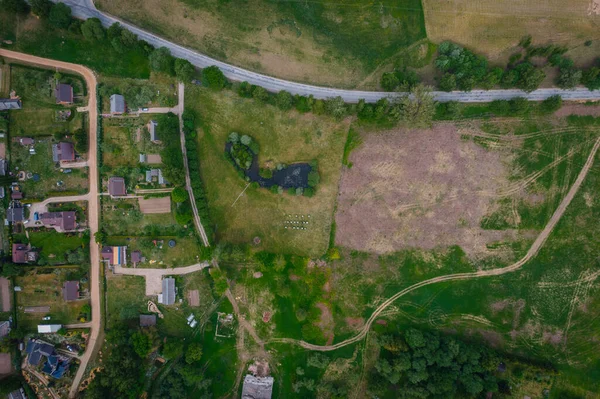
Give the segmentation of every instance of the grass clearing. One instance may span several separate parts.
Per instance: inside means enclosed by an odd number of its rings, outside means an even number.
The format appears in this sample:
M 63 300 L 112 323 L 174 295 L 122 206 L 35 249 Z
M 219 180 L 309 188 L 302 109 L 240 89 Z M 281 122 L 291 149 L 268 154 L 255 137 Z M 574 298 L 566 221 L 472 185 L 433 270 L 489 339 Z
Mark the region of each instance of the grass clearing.
M 135 318 L 135 326 L 139 324 L 138 314 L 147 312 L 147 298 L 145 295 L 145 278 L 136 276 L 118 276 L 108 273 L 106 280 L 106 291 L 107 301 L 106 305 L 107 317 L 107 328 L 119 324 L 125 321 L 133 321 Z
M 159 154 L 163 146 L 159 144 L 152 143 L 146 126 L 147 122 L 153 118 L 148 115 L 138 118 L 121 118 L 104 119 L 103 124 L 104 134 L 101 146 L 103 160 L 103 164 L 110 168 L 114 169 L 120 167 L 134 168 L 139 166 L 139 154 Z
M 484 54 L 495 63 L 502 63 L 506 62 L 522 37 L 531 35 L 534 43 L 563 45 L 572 49 L 566 54 L 572 56 L 576 63 L 583 66 L 591 63 L 600 50 L 600 44 L 597 33 L 597 24 L 600 17 L 590 12 L 591 2 L 587 0 L 574 0 L 569 2 L 567 7 L 561 0 L 549 0 L 541 2 L 531 1 L 509 1 L 481 0 L 476 2 L 468 0 L 454 0 L 442 2 L 435 0 L 422 0 L 428 37 L 435 42 L 450 40 L 468 47 L 478 53 Z M 594 40 L 591 47 L 584 46 L 585 40 Z
M 194 106 L 202 121 L 202 130 L 199 134 L 200 170 L 206 188 L 211 215 L 219 239 L 235 243 L 250 243 L 257 235 L 261 240 L 261 248 L 266 250 L 320 256 L 327 249 L 344 145 L 347 137 L 348 123 L 308 115 L 299 115 L 293 112 L 282 112 L 271 106 L 259 106 L 252 100 L 242 99 L 229 92 L 216 93 L 195 87 L 186 91 L 186 103 Z M 251 135 L 261 146 L 259 164 L 303 162 L 318 159 L 320 181 L 314 197 L 310 198 L 287 194 L 279 195 L 264 189 L 249 188 L 240 196 L 248 184 L 227 160 L 224 151 L 227 138 L 231 132 Z M 311 222 L 307 231 L 294 231 L 284 228 L 284 221 L 288 219 L 300 219 L 300 215 Z
M 58 233 L 53 230 L 29 231 L 29 241 L 32 246 L 41 249 L 40 256 L 40 260 L 52 264 L 57 264 L 66 263 L 67 259 L 66 255 L 70 252 L 82 249 L 86 255 L 85 259 L 88 259 L 89 250 L 86 244 L 86 240 L 82 233 Z
M 62 287 L 63 282 L 69 280 L 70 269 L 41 269 L 37 270 L 29 271 L 24 275 L 16 278 L 16 285 L 20 286 L 22 290 L 16 294 L 19 326 L 29 330 L 36 330 L 36 326 L 42 323 L 42 317 L 47 316 L 51 317 L 51 323 L 56 324 L 69 324 L 78 322 L 78 317 L 81 313 L 83 305 L 89 304 L 89 300 L 80 300 L 67 302 L 63 300 Z M 30 306 L 49 306 L 51 311 L 47 314 L 35 313 L 25 313 L 24 308 Z
M 181 237 L 177 236 L 158 236 L 111 236 L 107 238 L 107 245 L 127 245 L 129 254 L 135 250 L 140 250 L 147 261 L 139 263 L 139 267 L 156 268 L 163 268 L 188 266 L 199 262 L 201 251 L 200 245 L 195 235 Z M 173 249 L 168 246 L 168 241 L 172 239 L 176 241 L 176 245 Z M 157 241 L 156 246 L 153 241 Z M 162 245 L 159 241 L 163 241 Z
M 388 62 L 407 47 L 426 36 L 422 7 L 420 0 L 385 0 L 376 4 L 352 0 L 341 3 L 331 0 L 322 0 L 304 3 L 257 0 L 239 3 L 232 7 L 217 0 L 202 1 L 196 0 L 182 0 L 131 2 L 120 0 L 100 0 L 96 5 L 101 9 L 164 37 L 221 60 L 286 79 L 309 82 L 315 84 L 353 87 L 364 81 L 380 64 Z M 377 81 L 371 81 L 371 87 L 377 87 Z

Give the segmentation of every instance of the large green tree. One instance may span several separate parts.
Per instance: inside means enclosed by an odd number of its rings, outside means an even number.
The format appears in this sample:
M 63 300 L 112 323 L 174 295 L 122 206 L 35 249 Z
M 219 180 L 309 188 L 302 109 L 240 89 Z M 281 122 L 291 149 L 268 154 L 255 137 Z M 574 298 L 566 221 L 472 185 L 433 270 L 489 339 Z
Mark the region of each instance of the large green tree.
M 88 40 L 95 41 L 99 41 L 104 39 L 106 35 L 103 27 L 101 21 L 97 18 L 90 18 L 82 23 L 81 28 L 82 33 L 84 37 Z
M 224 88 L 227 84 L 227 80 L 222 71 L 216 66 L 211 66 L 202 70 L 202 81 L 204 85 L 212 89 L 216 90 L 220 90 Z
M 0 9 L 4 10 L 11 13 L 22 14 L 26 14 L 29 12 L 30 8 L 28 4 L 25 0 L 0 0 Z
M 417 85 L 412 91 L 410 95 L 403 96 L 399 99 L 391 112 L 392 116 L 399 120 L 406 122 L 409 126 L 420 127 L 426 127 L 430 125 L 435 113 L 435 102 L 431 93 L 431 89 L 422 85 Z
M 195 70 L 192 64 L 188 60 L 177 58 L 174 65 L 175 75 L 180 82 L 189 83 L 193 79 L 195 74 Z
M 72 19 L 72 13 L 71 8 L 63 3 L 57 3 L 51 8 L 48 19 L 51 24 L 57 27 L 62 29 L 66 29 L 70 26 Z
M 49 0 L 31 0 L 30 2 L 31 6 L 31 10 L 33 14 L 39 17 L 44 19 L 48 18 L 48 17 L 53 6 L 53 3 Z
M 150 54 L 149 58 L 150 66 L 153 71 L 158 72 L 164 73 L 170 75 L 174 75 L 174 57 L 170 53 L 169 49 L 165 47 L 161 47 L 156 49 Z

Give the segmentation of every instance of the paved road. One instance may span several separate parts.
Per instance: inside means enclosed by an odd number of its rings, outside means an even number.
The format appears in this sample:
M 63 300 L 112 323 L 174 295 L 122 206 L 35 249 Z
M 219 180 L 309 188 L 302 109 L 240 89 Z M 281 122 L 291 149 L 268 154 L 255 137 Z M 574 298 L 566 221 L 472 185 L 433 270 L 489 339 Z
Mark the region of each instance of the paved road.
M 162 277 L 170 275 L 182 275 L 187 274 L 201 270 L 210 266 L 208 262 L 205 262 L 183 267 L 163 269 L 141 268 L 124 268 L 120 266 L 114 266 L 114 273 L 117 274 L 140 276 L 145 277 L 146 281 L 146 295 L 148 296 L 160 294 L 162 291 Z
M 96 345 L 101 326 L 100 297 L 100 282 L 99 278 L 100 270 L 100 263 L 99 248 L 93 238 L 98 229 L 99 223 L 98 173 L 97 162 L 97 122 L 98 118 L 97 101 L 97 82 L 93 71 L 83 66 L 64 62 L 47 59 L 7 50 L 0 49 L 0 56 L 26 63 L 67 71 L 81 75 L 85 80 L 88 88 L 89 98 L 88 106 L 89 114 L 89 148 L 88 159 L 90 170 L 90 188 L 87 198 L 88 202 L 89 228 L 92 239 L 90 243 L 90 284 L 92 313 L 91 330 L 87 348 L 81 359 L 81 363 L 75 376 L 68 397 L 75 397 L 80 383 L 85 373 L 88 362 L 97 349 Z M 73 198 L 65 197 L 54 197 L 48 201 L 65 200 L 73 201 Z
M 322 99 L 340 96 L 347 102 L 356 102 L 361 98 L 369 102 L 374 102 L 385 97 L 391 97 L 399 95 L 381 92 L 344 90 L 310 85 L 279 79 L 234 66 L 211 58 L 162 38 L 96 9 L 92 0 L 62 0 L 72 8 L 74 16 L 83 19 L 95 17 L 100 19 L 104 26 L 109 26 L 117 22 L 144 40 L 156 47 L 168 47 L 174 56 L 188 60 L 197 67 L 202 68 L 214 65 L 218 66 L 228 78 L 238 81 L 244 81 L 261 86 L 270 91 L 275 92 L 286 90 L 293 94 L 310 95 Z M 478 90 L 470 92 L 434 92 L 435 99 L 441 102 L 449 101 L 472 102 L 487 102 L 497 99 L 508 99 L 520 96 L 533 100 L 542 100 L 558 93 L 566 100 L 600 100 L 600 91 L 592 91 L 582 88 L 570 91 L 550 88 L 537 90 L 531 93 L 526 93 L 519 90 Z M 52 0 L 56 2 L 61 0 Z
M 184 163 L 186 186 L 192 207 L 194 218 L 194 222 L 205 247 L 211 246 L 210 245 L 208 238 L 200 218 L 192 188 L 188 162 L 187 151 L 185 144 L 185 134 L 183 128 L 183 121 L 182 117 L 184 110 L 184 96 L 185 87 L 183 83 L 179 83 L 178 91 L 179 101 L 177 113 L 179 117 L 181 150 L 182 150 Z
M 577 178 L 555 211 L 547 224 L 529 249 L 525 256 L 515 263 L 505 267 L 468 273 L 460 273 L 441 276 L 419 282 L 402 290 L 386 300 L 374 311 L 358 334 L 353 337 L 333 345 L 316 345 L 300 340 L 285 338 L 279 338 L 268 341 L 271 342 L 286 343 L 298 345 L 306 349 L 318 351 L 331 351 L 362 340 L 368 333 L 371 326 L 383 311 L 390 305 L 399 298 L 421 287 L 442 282 L 458 280 L 465 280 L 493 276 L 497 276 L 516 271 L 518 270 L 530 260 L 535 257 L 550 235 L 564 214 L 567 208 L 579 190 L 583 182 L 594 162 L 595 157 L 600 147 L 600 138 L 598 138 Z

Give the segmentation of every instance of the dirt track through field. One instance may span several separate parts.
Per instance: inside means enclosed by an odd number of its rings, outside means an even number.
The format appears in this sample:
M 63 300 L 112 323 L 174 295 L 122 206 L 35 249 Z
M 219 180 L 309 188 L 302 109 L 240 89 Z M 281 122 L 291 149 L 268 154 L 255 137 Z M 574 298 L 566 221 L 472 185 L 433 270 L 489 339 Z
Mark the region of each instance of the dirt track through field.
M 362 340 L 368 333 L 372 324 L 382 313 L 386 308 L 399 298 L 417 289 L 425 286 L 447 281 L 464 280 L 493 276 L 498 276 L 519 270 L 523 265 L 536 256 L 564 214 L 568 206 L 579 190 L 583 182 L 594 162 L 595 155 L 600 147 L 600 138 L 598 138 L 577 178 L 543 230 L 536 239 L 524 257 L 514 264 L 502 268 L 466 273 L 460 273 L 437 277 L 417 283 L 400 291 L 382 303 L 373 313 L 369 318 L 360 332 L 355 336 L 346 340 L 333 345 L 327 345 L 323 346 L 311 344 L 305 341 L 285 338 L 273 339 L 268 342 L 273 343 L 287 343 L 297 345 L 309 350 L 320 351 L 330 351 L 335 350 Z

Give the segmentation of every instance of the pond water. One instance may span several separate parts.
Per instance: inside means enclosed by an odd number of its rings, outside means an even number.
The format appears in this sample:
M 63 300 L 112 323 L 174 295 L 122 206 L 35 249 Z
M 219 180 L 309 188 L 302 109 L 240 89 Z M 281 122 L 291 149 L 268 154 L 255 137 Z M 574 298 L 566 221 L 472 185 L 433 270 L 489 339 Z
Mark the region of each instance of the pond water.
M 261 187 L 266 187 L 268 188 L 274 185 L 280 186 L 285 189 L 302 187 L 303 188 L 308 188 L 308 175 L 313 168 L 307 163 L 298 163 L 292 164 L 280 170 L 273 170 L 273 177 L 269 179 L 265 179 L 258 174 L 260 169 L 258 161 L 258 157 L 254 155 L 251 166 L 248 170 L 243 170 L 235 165 L 236 168 L 243 171 L 245 175 L 249 178 L 251 182 L 258 182 Z M 225 148 L 226 156 L 230 156 L 231 143 L 227 143 Z

